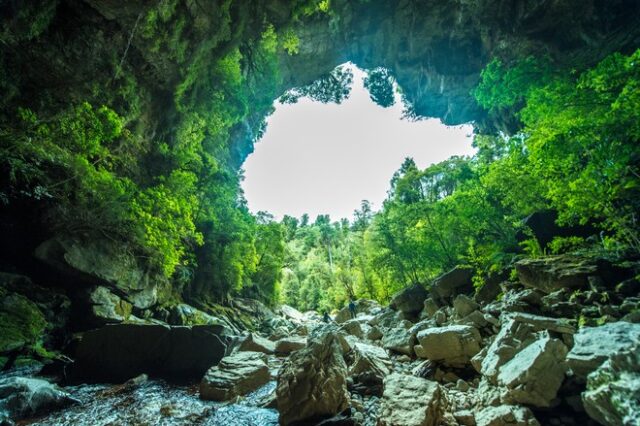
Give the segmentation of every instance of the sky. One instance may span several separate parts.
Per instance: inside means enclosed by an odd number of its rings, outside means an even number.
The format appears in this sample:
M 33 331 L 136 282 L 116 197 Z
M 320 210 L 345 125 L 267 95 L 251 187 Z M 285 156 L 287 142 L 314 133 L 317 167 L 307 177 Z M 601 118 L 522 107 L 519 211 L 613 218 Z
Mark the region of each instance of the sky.
M 267 120 L 267 129 L 264 135 L 255 145 L 255 151 L 247 159 L 243 166 L 245 178 L 242 185 L 251 212 L 268 211 L 279 221 L 285 214 L 298 217 L 307 212 L 312 221 L 320 214 L 330 214 L 332 221 L 344 218 L 352 219 L 354 210 L 366 199 L 373 203 L 374 210 L 378 210 L 386 196 L 392 176 L 406 157 L 412 157 L 421 169 L 455 155 L 472 155 L 472 125 L 448 127 L 436 119 L 416 121 L 401 120 L 403 105 L 398 101 L 390 108 L 382 108 L 373 102 L 363 84 L 364 72 L 354 67 L 354 81 L 350 97 L 340 104 L 323 104 L 304 97 L 295 104 L 275 104 L 275 111 Z

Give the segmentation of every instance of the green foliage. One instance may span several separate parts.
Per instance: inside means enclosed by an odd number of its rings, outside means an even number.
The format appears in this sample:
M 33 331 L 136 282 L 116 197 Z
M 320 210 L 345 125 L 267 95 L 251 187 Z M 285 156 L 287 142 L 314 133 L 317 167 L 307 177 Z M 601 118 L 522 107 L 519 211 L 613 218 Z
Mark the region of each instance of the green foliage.
M 369 71 L 366 78 L 364 80 L 364 87 L 369 91 L 370 97 L 375 103 L 385 108 L 392 106 L 395 102 L 394 93 L 394 80 L 393 78 L 387 69 L 379 67 Z
M 301 97 L 308 97 L 315 101 L 326 103 L 335 103 L 339 104 L 346 99 L 347 99 L 351 91 L 351 87 L 353 80 L 353 73 L 348 67 L 339 66 L 325 76 L 320 78 L 311 84 L 307 86 L 291 89 L 281 96 L 280 103 L 296 103 Z
M 298 37 L 292 29 L 288 29 L 282 34 L 281 39 L 281 44 L 284 50 L 290 55 L 294 55 L 299 53 L 299 47 L 300 41 Z

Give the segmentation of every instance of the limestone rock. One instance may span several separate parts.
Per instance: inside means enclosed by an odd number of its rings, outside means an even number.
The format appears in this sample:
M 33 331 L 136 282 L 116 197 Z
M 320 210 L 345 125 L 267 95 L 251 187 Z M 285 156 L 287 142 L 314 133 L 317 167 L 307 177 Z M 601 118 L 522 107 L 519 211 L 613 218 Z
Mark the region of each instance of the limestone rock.
M 375 341 L 382 339 L 383 335 L 383 333 L 378 326 L 373 326 L 368 329 L 368 330 L 366 334 L 366 338 L 370 340 Z
M 125 300 L 114 294 L 108 288 L 101 286 L 90 288 L 87 293 L 88 302 L 91 307 L 91 311 L 95 324 L 104 325 L 111 323 L 118 323 L 129 319 L 132 313 L 133 305 Z
M 435 361 L 440 361 L 447 365 L 460 366 L 469 363 L 470 359 L 480 351 L 481 337 L 477 329 L 473 327 L 461 325 L 452 325 L 447 327 L 432 328 L 418 332 L 417 339 L 419 343 L 415 348 L 416 353 L 419 357 Z
M 515 355 L 512 359 L 502 366 L 497 379 L 499 384 L 506 387 L 507 391 L 503 398 L 504 402 L 511 403 L 519 403 L 541 407 L 550 407 L 564 379 L 566 368 L 565 359 L 568 349 L 560 340 L 552 338 L 545 331 L 540 338 Z
M 92 380 L 119 383 L 144 373 L 154 376 L 185 379 L 192 377 L 201 377 L 212 365 L 216 365 L 227 353 L 232 341 L 225 328 L 221 326 L 212 326 L 174 327 L 158 325 L 117 324 L 93 330 L 84 333 L 75 351 L 75 362 L 72 366 L 70 373 L 72 379 Z
M 280 415 L 280 424 L 287 425 L 300 421 L 311 419 L 328 418 L 341 412 L 348 407 L 350 398 L 347 389 L 347 366 L 343 358 L 342 345 L 336 329 L 328 327 L 312 333 L 308 346 L 292 354 L 285 362 L 279 372 L 277 384 L 277 404 Z
M 450 299 L 459 294 L 469 294 L 473 292 L 473 286 L 472 282 L 473 270 L 472 268 L 458 266 L 450 271 L 437 278 L 433 283 L 431 289 L 431 296 L 436 302 L 441 304 L 449 302 Z
M 493 406 L 482 409 L 476 415 L 476 422 L 477 426 L 540 426 L 540 424 L 529 409 L 521 406 L 499 405 L 501 406 Z
M 249 335 L 240 343 L 239 350 L 244 351 L 260 352 L 266 354 L 271 354 L 275 353 L 276 345 L 275 343 L 258 335 L 254 333 L 249 333 Z
M 464 294 L 459 294 L 454 300 L 453 305 L 454 311 L 458 318 L 463 318 L 475 311 L 479 308 L 478 304 L 472 299 Z
M 439 384 L 422 378 L 394 373 L 386 377 L 384 381 L 384 390 L 381 409 L 378 426 L 434 426 L 438 425 L 442 416 L 447 403 Z
M 615 354 L 588 376 L 587 389 L 582 395 L 585 411 L 599 423 L 606 426 L 629 425 L 640 425 L 640 347 L 636 346 L 626 351 Z
M 266 362 L 266 355 L 259 352 L 242 351 L 223 358 L 218 365 L 209 369 L 202 379 L 199 387 L 200 398 L 208 400 L 225 401 L 252 391 L 265 384 L 269 381 L 270 377 L 269 369 Z
M 403 328 L 392 328 L 385 330 L 382 340 L 382 346 L 386 349 L 402 354 L 413 356 L 414 352 L 415 339 L 407 329 Z
M 598 368 L 603 362 L 607 360 L 610 356 L 640 345 L 640 324 L 630 323 L 621 321 L 603 325 L 598 327 L 582 327 L 574 337 L 575 344 L 567 356 L 568 365 L 575 375 L 582 379 L 586 379 L 587 375 Z
M 187 304 L 182 303 L 176 305 L 171 308 L 170 319 L 171 324 L 176 325 L 192 326 L 193 325 L 218 325 L 230 327 L 230 325 L 224 320 L 206 313 Z
M 359 338 L 363 338 L 364 334 L 363 329 L 360 322 L 356 319 L 352 319 L 343 323 L 340 328 L 343 331 L 348 334 Z
M 353 360 L 349 363 L 348 376 L 353 376 L 365 373 L 372 373 L 382 380 L 386 376 L 390 373 L 391 362 L 385 350 L 379 346 L 375 346 L 362 343 L 354 343 L 351 356 Z
M 435 302 L 430 296 L 429 298 L 425 299 L 424 303 L 423 312 L 424 317 L 428 318 L 432 318 L 438 310 L 439 308 L 437 304 Z
M 57 386 L 44 380 L 24 377 L 11 377 L 9 378 L 0 380 L 0 420 L 2 420 L 2 413 L 5 412 L 10 419 L 17 420 L 44 414 L 59 409 L 66 407 L 79 401 L 73 398 L 66 392 Z
M 286 305 L 282 305 L 280 309 L 284 317 L 289 319 L 297 323 L 301 323 L 305 321 L 305 315 L 296 309 L 290 306 Z
M 283 338 L 277 341 L 275 345 L 275 352 L 282 354 L 289 354 L 293 352 L 301 349 L 305 347 L 308 341 L 303 337 L 292 336 Z
M 390 328 L 399 327 L 402 320 L 399 312 L 389 309 L 376 315 L 369 321 L 369 325 Z
M 421 284 L 415 284 L 400 291 L 393 296 L 389 305 L 390 307 L 407 315 L 418 315 L 424 306 L 424 300 L 428 297 L 428 293 Z
M 517 262 L 515 266 L 520 280 L 523 285 L 540 290 L 546 293 L 550 293 L 563 288 L 579 288 L 587 286 L 589 276 L 595 276 L 598 272 L 598 266 L 594 261 L 587 259 L 565 255 L 560 255 L 531 259 L 524 259 Z

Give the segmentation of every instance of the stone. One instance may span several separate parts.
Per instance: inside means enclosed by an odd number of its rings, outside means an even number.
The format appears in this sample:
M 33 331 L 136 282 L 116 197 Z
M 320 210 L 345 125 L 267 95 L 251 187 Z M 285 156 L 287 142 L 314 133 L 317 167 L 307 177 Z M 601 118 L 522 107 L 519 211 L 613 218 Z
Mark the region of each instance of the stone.
M 380 426 L 438 426 L 447 403 L 445 397 L 438 383 L 414 376 L 393 373 L 384 379 L 384 390 L 378 424 Z
M 529 409 L 521 406 L 503 405 L 495 406 L 487 407 L 477 412 L 475 418 L 477 426 L 540 426 L 540 424 Z
M 459 294 L 472 294 L 474 290 L 473 286 L 472 279 L 474 273 L 472 268 L 459 266 L 436 278 L 434 281 L 431 288 L 431 296 L 433 300 L 440 304 L 448 303 L 453 297 Z
M 564 360 L 569 349 L 558 339 L 552 338 L 544 331 L 541 337 L 516 354 L 513 358 L 501 367 L 497 380 L 499 385 L 506 387 L 507 391 L 503 397 L 503 401 L 507 403 L 519 403 L 539 407 L 547 407 L 551 406 L 564 379 L 567 368 Z
M 288 305 L 282 305 L 280 308 L 280 312 L 281 310 L 283 316 L 288 319 L 293 321 L 296 323 L 301 323 L 305 321 L 305 315 L 296 309 Z
M 402 313 L 408 315 L 418 315 L 422 310 L 424 306 L 424 300 L 428 297 L 428 293 L 422 285 L 414 284 L 394 294 L 390 302 L 389 307 Z
M 70 378 L 75 381 L 82 380 L 120 383 L 132 377 L 145 373 L 151 376 L 182 380 L 194 377 L 201 378 L 210 367 L 217 364 L 228 352 L 233 341 L 224 327 L 207 325 L 190 327 L 178 326 L 124 324 L 116 324 L 85 332 L 75 350 L 74 356 L 75 360 L 70 369 Z
M 500 285 L 501 282 L 506 278 L 507 278 L 506 274 L 499 274 L 497 275 L 492 275 L 484 279 L 482 285 L 476 289 L 475 293 L 474 298 L 478 303 L 486 304 L 496 300 L 499 295 L 502 291 Z
M 169 321 L 173 325 L 191 326 L 194 325 L 219 325 L 231 328 L 227 321 L 209 314 L 193 307 L 187 304 L 182 303 L 176 305 L 171 308 Z
M 365 373 L 372 373 L 379 378 L 381 383 L 383 378 L 390 373 L 391 361 L 385 350 L 379 346 L 375 346 L 363 343 L 355 343 L 352 348 L 351 356 L 352 360 L 349 364 L 348 376 L 356 376 Z
M 432 318 L 438 310 L 439 308 L 435 301 L 430 297 L 426 299 L 425 298 L 423 310 L 424 316 L 424 317 L 428 318 Z
M 640 425 L 640 347 L 638 346 L 613 355 L 587 377 L 587 389 L 582 395 L 584 407 L 588 415 L 599 423 L 606 426 L 629 425 Z
M 621 321 L 607 324 L 597 327 L 582 327 L 574 337 L 575 342 L 573 347 L 567 356 L 568 366 L 576 376 L 584 380 L 590 373 L 594 371 L 605 361 L 613 355 L 640 345 L 640 324 L 635 324 Z
M 363 329 L 360 322 L 356 319 L 352 319 L 343 323 L 340 328 L 341 330 L 350 335 L 360 338 L 364 337 Z
M 454 300 L 453 305 L 454 311 L 458 318 L 463 318 L 475 311 L 479 308 L 478 304 L 471 298 L 463 294 L 459 294 Z
M 369 325 L 383 327 L 388 328 L 392 328 L 399 327 L 402 320 L 399 312 L 389 309 L 376 315 L 369 321 Z
M 57 386 L 41 379 L 22 377 L 12 377 L 0 380 L 0 422 L 2 419 L 2 412 L 6 413 L 6 417 L 15 421 L 30 417 L 43 415 L 79 402 L 68 393 Z
M 219 364 L 209 369 L 201 380 L 199 389 L 200 399 L 219 401 L 225 401 L 252 391 L 267 383 L 270 379 L 270 375 L 268 366 L 266 362 L 266 354 L 258 352 L 241 351 L 229 356 L 223 357 Z
M 410 356 L 414 356 L 414 351 L 415 339 L 409 331 L 404 328 L 392 328 L 385 330 L 382 340 L 382 346 L 386 349 L 402 354 Z
M 471 410 L 462 410 L 452 413 L 457 423 L 462 426 L 476 426 L 476 422 L 474 414 Z
M 378 326 L 373 326 L 368 329 L 368 330 L 366 334 L 366 338 L 373 341 L 377 341 L 383 338 L 383 333 Z
M 111 323 L 119 323 L 128 320 L 132 313 L 133 305 L 125 300 L 114 294 L 108 287 L 98 286 L 92 288 L 87 291 L 87 297 L 93 319 L 93 323 L 98 326 L 102 326 Z
M 461 325 L 453 325 L 445 327 L 433 328 L 421 331 L 417 335 L 417 339 L 419 343 L 415 348 L 416 353 L 419 357 L 444 363 L 445 365 L 456 366 L 463 366 L 469 363 L 470 359 L 480 351 L 481 337 L 479 331 L 473 327 Z
M 283 338 L 277 341 L 275 345 L 275 352 L 282 354 L 290 354 L 295 351 L 297 351 L 305 347 L 307 343 L 307 339 L 303 337 L 294 336 Z
M 276 349 L 276 344 L 273 342 L 258 335 L 254 333 L 250 333 L 239 345 L 238 350 L 243 351 L 260 352 L 266 354 L 274 354 Z
M 342 343 L 336 328 L 324 327 L 312 333 L 307 347 L 295 352 L 285 361 L 278 374 L 276 393 L 278 410 L 280 414 L 280 424 L 287 425 L 297 422 L 301 424 L 313 424 L 310 419 L 319 420 L 331 417 L 342 412 L 349 407 L 350 399 L 347 389 L 347 366 L 343 358 Z
M 549 256 L 537 258 L 524 259 L 516 262 L 515 266 L 520 282 L 527 287 L 533 288 L 542 291 L 547 294 L 565 288 L 575 289 L 587 287 L 589 283 L 588 278 L 599 273 L 599 265 L 594 260 L 566 255 L 560 255 L 556 256 Z
M 34 348 L 40 340 L 44 337 L 47 325 L 47 322 L 43 313 L 34 302 L 21 294 L 9 292 L 0 287 L 0 355 L 10 354 L 16 352 L 24 352 L 31 348 Z
M 356 316 L 365 315 L 376 315 L 380 313 L 383 308 L 375 301 L 367 299 L 359 299 L 354 302 L 356 307 Z M 347 305 L 341 309 L 337 313 L 335 318 L 335 322 L 340 323 L 344 323 L 352 318 L 351 313 Z

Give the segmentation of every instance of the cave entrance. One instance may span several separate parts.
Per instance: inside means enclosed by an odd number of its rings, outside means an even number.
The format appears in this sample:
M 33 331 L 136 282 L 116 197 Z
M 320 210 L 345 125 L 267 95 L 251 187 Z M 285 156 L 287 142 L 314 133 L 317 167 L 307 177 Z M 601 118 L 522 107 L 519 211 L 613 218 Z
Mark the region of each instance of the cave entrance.
M 267 120 L 266 130 L 255 146 L 255 151 L 248 157 L 243 166 L 245 178 L 242 185 L 251 212 L 267 211 L 280 220 L 285 214 L 296 217 L 306 213 L 313 219 L 320 214 L 329 214 L 333 220 L 352 217 L 353 210 L 359 207 L 362 200 L 369 200 L 375 209 L 380 208 L 389 188 L 389 181 L 406 157 L 412 157 L 421 169 L 455 155 L 471 155 L 475 150 L 471 147 L 473 130 L 472 125 L 446 126 L 438 119 L 419 119 L 414 116 L 392 76 L 385 69 L 363 70 L 347 62 L 308 86 L 290 90 L 275 105 L 275 111 Z

